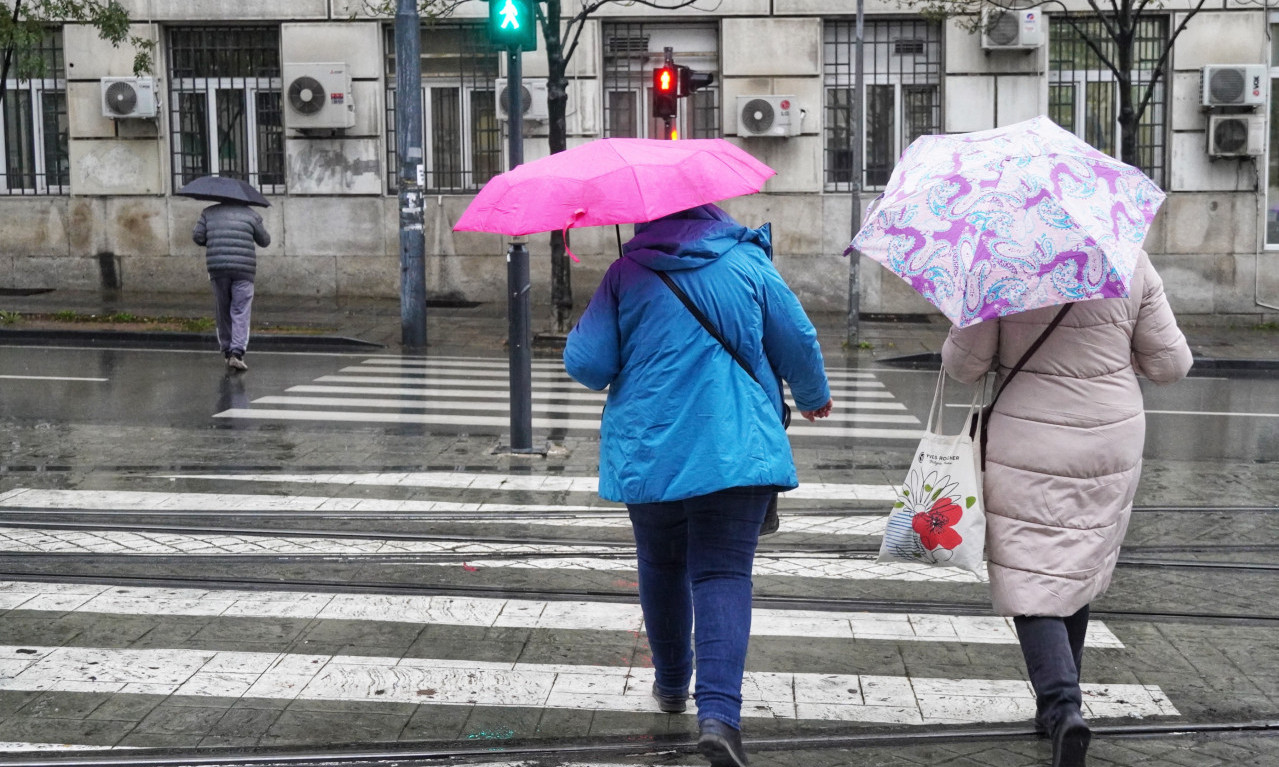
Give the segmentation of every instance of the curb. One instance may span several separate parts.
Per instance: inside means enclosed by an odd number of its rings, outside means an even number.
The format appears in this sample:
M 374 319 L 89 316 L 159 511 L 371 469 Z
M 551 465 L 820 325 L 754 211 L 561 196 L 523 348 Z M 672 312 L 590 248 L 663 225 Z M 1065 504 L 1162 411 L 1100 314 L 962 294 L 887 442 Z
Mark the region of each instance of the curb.
M 173 331 L 84 331 L 62 330 L 0 330 L 0 344 L 25 345 L 123 346 L 130 348 L 162 347 L 206 350 L 217 345 L 216 334 Z M 275 334 L 258 333 L 251 336 L 252 348 L 259 351 L 313 349 L 357 349 L 386 348 L 382 344 L 343 336 Z

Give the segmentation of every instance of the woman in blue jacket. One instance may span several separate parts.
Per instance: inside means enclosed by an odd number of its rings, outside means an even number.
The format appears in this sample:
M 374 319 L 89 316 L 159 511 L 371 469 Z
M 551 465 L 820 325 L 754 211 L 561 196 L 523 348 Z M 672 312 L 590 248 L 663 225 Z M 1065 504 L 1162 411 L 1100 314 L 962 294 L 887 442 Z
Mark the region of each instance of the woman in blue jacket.
M 741 225 L 714 205 L 705 205 L 638 225 L 621 258 L 612 264 L 567 343 L 563 357 L 568 374 L 591 389 L 609 389 L 601 426 L 600 497 L 627 504 L 637 545 L 640 599 L 656 675 L 653 694 L 663 712 L 684 712 L 696 655 L 699 750 L 717 767 L 740 767 L 747 762 L 740 740 L 741 687 L 751 619 L 751 572 L 760 526 L 773 493 L 799 485 L 784 425 L 780 377 L 789 383 L 800 413 L 810 421 L 828 415 L 832 406 L 816 330 L 772 263 L 768 225 L 756 230 Z M 754 379 L 687 309 L 657 273 L 665 271 L 751 368 Z

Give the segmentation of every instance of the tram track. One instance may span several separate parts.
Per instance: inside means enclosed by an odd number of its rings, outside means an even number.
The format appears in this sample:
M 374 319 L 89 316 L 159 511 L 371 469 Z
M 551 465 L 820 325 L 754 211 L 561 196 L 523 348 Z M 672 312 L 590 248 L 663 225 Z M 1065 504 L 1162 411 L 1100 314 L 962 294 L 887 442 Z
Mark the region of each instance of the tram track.
M 340 764 L 355 767 L 427 767 L 434 764 L 459 765 L 529 764 L 529 760 L 581 763 L 594 759 L 645 758 L 670 758 L 695 752 L 696 746 L 689 736 L 669 735 L 631 739 L 605 738 L 583 738 L 553 742 L 519 741 L 502 742 L 501 746 L 446 743 L 408 744 L 385 747 L 357 745 L 316 748 L 238 750 L 233 753 L 211 749 L 176 752 L 172 749 L 137 749 L 125 754 L 102 752 L 74 756 L 5 758 L 6 767 L 119 767 L 127 765 L 162 767 L 317 767 Z M 925 747 L 942 743 L 1024 742 L 1035 737 L 1032 727 L 944 727 L 928 731 L 841 731 L 748 739 L 751 752 L 786 752 L 794 754 L 828 750 Z M 1199 723 L 1098 725 L 1091 728 L 1094 739 L 1224 739 L 1244 733 L 1279 738 L 1279 720 L 1243 720 Z

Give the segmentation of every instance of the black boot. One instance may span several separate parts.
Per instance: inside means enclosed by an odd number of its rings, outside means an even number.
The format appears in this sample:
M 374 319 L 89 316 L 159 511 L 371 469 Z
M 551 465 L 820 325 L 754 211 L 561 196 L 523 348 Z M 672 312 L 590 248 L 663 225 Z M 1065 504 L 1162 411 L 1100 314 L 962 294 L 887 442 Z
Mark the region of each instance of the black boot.
M 687 692 L 681 695 L 666 695 L 660 692 L 655 681 L 652 687 L 652 696 L 657 702 L 661 711 L 665 713 L 685 713 L 687 706 Z
M 699 723 L 700 735 L 698 745 L 699 752 L 708 759 L 712 767 L 746 767 L 748 761 L 742 745 L 739 731 L 726 723 L 713 719 L 707 719 Z
M 1052 767 L 1086 767 L 1086 754 L 1091 738 L 1090 729 L 1077 709 L 1072 709 L 1057 721 L 1053 734 L 1053 754 Z

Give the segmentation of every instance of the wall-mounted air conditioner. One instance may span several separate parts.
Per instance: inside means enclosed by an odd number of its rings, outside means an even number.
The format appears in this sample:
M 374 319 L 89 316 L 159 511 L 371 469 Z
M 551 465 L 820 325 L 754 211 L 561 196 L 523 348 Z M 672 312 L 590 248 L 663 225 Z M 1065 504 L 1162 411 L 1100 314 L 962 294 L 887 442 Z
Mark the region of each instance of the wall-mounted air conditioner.
M 988 7 L 983 9 L 981 19 L 981 47 L 985 50 L 1031 50 L 1043 45 L 1045 21 L 1043 14 L 1038 8 L 1015 10 Z
M 802 110 L 795 104 L 792 96 L 780 95 L 765 95 L 753 96 L 737 96 L 738 135 L 744 137 L 788 137 L 800 135 L 802 126 Z
M 115 119 L 152 118 L 157 117 L 158 109 L 154 79 L 150 77 L 107 77 L 100 80 L 102 113 L 104 117 Z
M 524 121 L 532 121 L 545 122 L 549 119 L 547 88 L 547 82 L 543 79 L 536 79 L 532 80 L 521 78 L 521 107 Z M 509 111 L 510 95 L 506 78 L 497 78 L 495 84 L 498 120 L 505 121 L 509 120 Z
M 1244 157 L 1259 156 L 1265 152 L 1266 120 L 1264 114 L 1248 113 L 1210 116 L 1208 122 L 1208 154 L 1213 157 Z
M 286 63 L 283 67 L 283 76 L 286 127 L 293 130 L 333 130 L 353 127 L 355 123 L 355 114 L 349 74 L 345 63 Z
M 1209 65 L 1202 68 L 1201 81 L 1201 106 L 1206 108 L 1217 107 L 1252 107 L 1265 104 L 1269 80 L 1268 71 L 1266 65 Z

